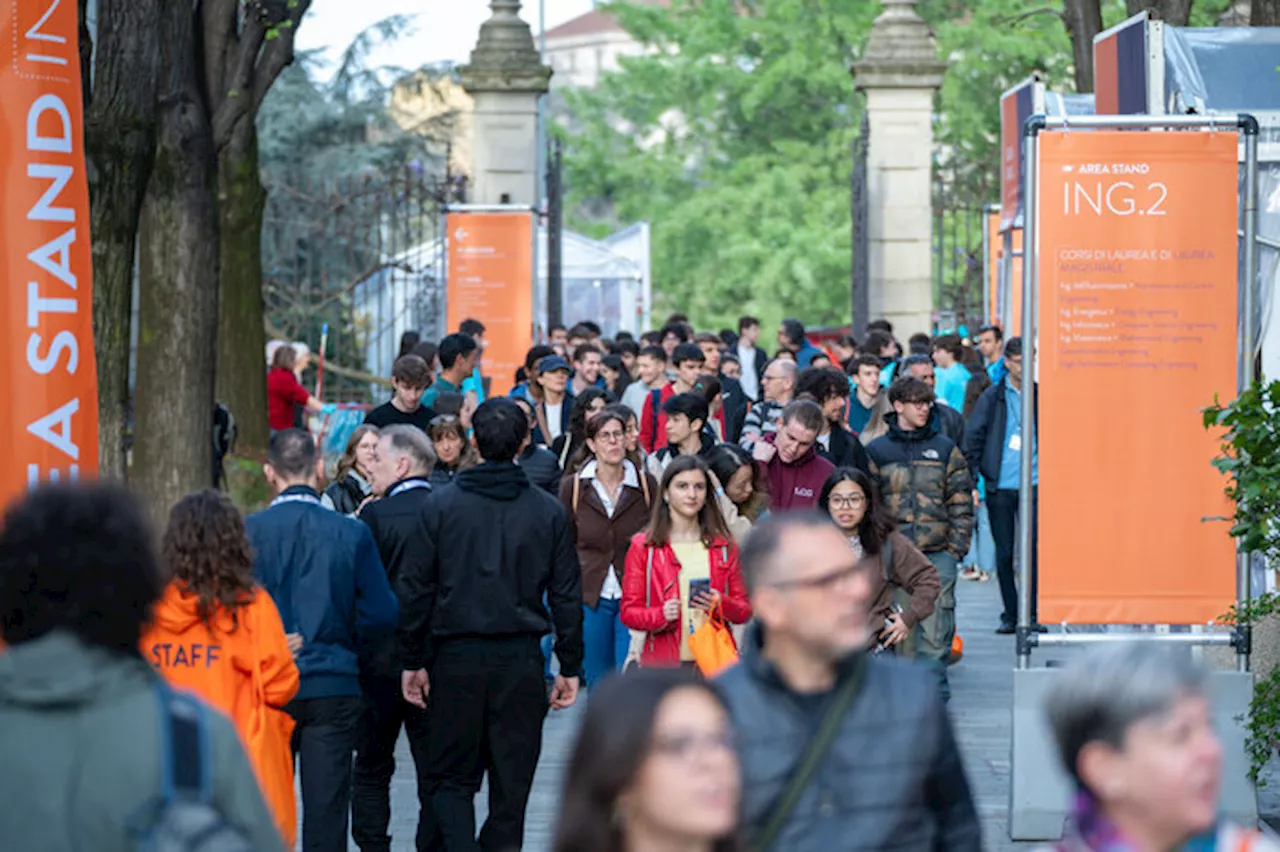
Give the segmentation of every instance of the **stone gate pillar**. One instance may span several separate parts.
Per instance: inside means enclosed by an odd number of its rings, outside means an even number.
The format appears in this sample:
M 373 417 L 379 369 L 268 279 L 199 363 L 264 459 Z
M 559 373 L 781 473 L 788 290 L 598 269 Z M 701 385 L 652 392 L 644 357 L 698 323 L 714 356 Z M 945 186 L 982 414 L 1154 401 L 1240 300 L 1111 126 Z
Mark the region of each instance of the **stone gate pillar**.
M 532 206 L 537 202 L 538 99 L 548 91 L 552 69 L 543 65 L 528 25 L 519 16 L 521 0 L 491 0 L 492 17 L 481 25 L 479 37 L 468 64 L 459 69 L 463 88 L 474 100 L 473 184 L 468 201 L 480 204 L 508 203 Z
M 936 45 L 926 23 L 915 13 L 913 0 L 884 0 L 883 10 L 875 22 L 862 57 L 852 68 L 857 89 L 865 94 L 869 128 L 867 175 L 869 198 L 869 312 L 872 319 L 883 318 L 893 322 L 896 337 L 904 341 L 911 333 L 930 331 L 933 306 L 931 269 L 932 241 L 931 177 L 932 173 L 934 95 L 941 84 L 946 64 L 938 59 Z

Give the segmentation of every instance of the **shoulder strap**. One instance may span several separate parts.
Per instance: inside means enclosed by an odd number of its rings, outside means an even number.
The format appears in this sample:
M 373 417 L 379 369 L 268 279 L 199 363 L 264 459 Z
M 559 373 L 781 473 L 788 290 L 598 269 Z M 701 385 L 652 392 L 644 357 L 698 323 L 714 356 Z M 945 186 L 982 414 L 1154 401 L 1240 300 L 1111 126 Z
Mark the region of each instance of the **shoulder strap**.
M 579 504 L 580 490 L 580 478 L 576 475 L 573 476 L 572 493 L 572 511 L 576 519 Z
M 891 582 L 893 574 L 893 554 L 892 533 L 884 539 L 881 552 L 883 569 L 886 582 Z
M 861 688 L 867 663 L 865 657 L 860 657 L 853 671 L 832 697 L 817 730 L 811 738 L 780 796 L 767 813 L 767 817 L 752 846 L 755 852 L 766 852 L 771 849 L 822 761 L 826 756 L 844 718 Z
M 648 485 L 648 479 L 649 475 L 646 469 L 638 469 L 637 472 L 639 477 L 644 500 L 645 507 L 650 509 L 651 501 Z
M 653 545 L 647 545 L 647 559 L 645 581 L 645 602 L 646 608 L 651 606 L 651 582 L 653 559 Z
M 204 707 L 196 700 L 172 689 L 161 680 L 155 687 L 159 708 L 159 719 L 161 727 L 162 783 L 162 798 L 167 803 L 172 803 L 180 796 L 206 803 L 211 802 L 212 794 L 211 767 L 208 760 L 206 717 Z
M 651 417 L 655 446 L 660 438 L 659 433 L 659 415 L 661 408 L 661 388 L 651 391 L 650 397 L 651 407 Z

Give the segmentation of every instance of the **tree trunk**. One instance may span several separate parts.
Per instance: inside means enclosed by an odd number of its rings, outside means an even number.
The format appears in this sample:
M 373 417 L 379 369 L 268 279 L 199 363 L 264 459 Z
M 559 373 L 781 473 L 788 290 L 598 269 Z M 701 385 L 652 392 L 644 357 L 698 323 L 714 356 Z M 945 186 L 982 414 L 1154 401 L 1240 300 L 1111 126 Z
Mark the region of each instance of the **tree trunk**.
M 1273 27 L 1280 26 L 1280 0 L 1252 0 L 1250 16 L 1250 26 L 1257 27 Z
M 1093 41 L 1095 36 L 1102 31 L 1102 20 L 1100 8 L 1100 0 L 1064 0 L 1064 19 L 1072 44 L 1075 82 L 1077 91 L 1081 93 L 1089 93 L 1094 91 L 1093 64 Z
M 196 48 L 190 4 L 170 0 L 161 15 L 160 42 L 164 60 L 159 103 L 159 128 L 156 157 L 143 207 L 140 231 L 140 298 L 133 481 L 157 521 L 162 521 L 169 507 L 189 491 L 212 486 L 212 413 L 217 321 L 218 225 L 214 191 L 214 161 L 212 137 L 206 109 L 197 84 Z
M 1144 10 L 1150 10 L 1155 18 L 1168 24 L 1174 26 L 1184 27 L 1188 25 L 1192 6 L 1192 0 L 1126 0 L 1126 6 L 1127 14 L 1131 17 L 1138 14 Z
M 97 46 L 92 88 L 87 77 L 83 82 L 90 99 L 86 115 L 86 153 L 90 195 L 90 224 L 92 243 L 94 327 L 99 389 L 100 473 L 103 477 L 123 478 L 126 472 L 125 452 L 129 402 L 129 371 L 132 291 L 135 247 L 140 212 L 153 161 L 156 132 L 156 97 L 161 63 L 158 30 L 160 0 L 101 0 L 98 9 Z
M 265 455 L 268 437 L 265 372 L 265 338 L 262 319 L 265 313 L 262 288 L 261 235 L 266 194 L 260 180 L 256 132 L 251 119 L 242 120 L 237 127 L 230 144 L 220 153 L 218 171 L 220 227 L 220 278 L 216 386 L 216 397 L 232 410 L 238 428 L 237 453 L 250 456 Z

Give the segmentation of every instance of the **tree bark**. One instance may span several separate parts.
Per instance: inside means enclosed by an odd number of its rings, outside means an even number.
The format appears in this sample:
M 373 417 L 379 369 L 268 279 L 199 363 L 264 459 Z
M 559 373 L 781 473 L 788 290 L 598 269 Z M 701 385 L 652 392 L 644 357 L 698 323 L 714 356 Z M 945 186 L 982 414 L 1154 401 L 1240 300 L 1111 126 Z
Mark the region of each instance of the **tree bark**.
M 156 136 L 156 97 L 161 64 L 158 28 L 161 0 L 101 0 L 98 9 L 97 47 L 92 85 L 86 74 L 83 84 L 90 102 L 86 114 L 86 153 L 90 198 L 90 222 L 94 284 L 93 307 L 99 394 L 100 475 L 122 479 L 126 473 L 126 438 L 128 418 L 131 311 L 135 248 L 140 212 L 152 166 Z
M 1280 26 L 1280 0 L 1251 0 L 1250 26 L 1257 27 L 1271 27 Z
M 217 320 L 218 222 L 214 191 L 214 150 L 208 114 L 198 83 L 193 17 L 190 4 L 169 0 L 161 14 L 160 39 L 163 61 L 156 157 L 143 207 L 140 234 L 140 299 L 133 481 L 157 521 L 162 520 L 170 506 L 191 490 L 212 486 L 212 412 Z
M 265 337 L 262 320 L 265 310 L 262 287 L 261 236 L 266 195 L 260 180 L 256 132 L 251 120 L 241 121 L 228 146 L 219 154 L 220 275 L 216 384 L 215 396 L 232 410 L 238 426 L 237 451 L 252 456 L 266 452 L 268 437 L 265 371 Z
M 1168 24 L 1175 26 L 1184 27 L 1188 25 L 1192 6 L 1192 0 L 1126 0 L 1126 9 L 1129 16 L 1137 15 L 1144 10 L 1150 10 L 1155 18 Z
M 1099 0 L 1064 0 L 1064 21 L 1072 43 L 1073 53 L 1074 74 L 1077 92 L 1089 93 L 1094 91 L 1093 64 L 1093 41 L 1095 36 L 1102 31 L 1102 20 Z

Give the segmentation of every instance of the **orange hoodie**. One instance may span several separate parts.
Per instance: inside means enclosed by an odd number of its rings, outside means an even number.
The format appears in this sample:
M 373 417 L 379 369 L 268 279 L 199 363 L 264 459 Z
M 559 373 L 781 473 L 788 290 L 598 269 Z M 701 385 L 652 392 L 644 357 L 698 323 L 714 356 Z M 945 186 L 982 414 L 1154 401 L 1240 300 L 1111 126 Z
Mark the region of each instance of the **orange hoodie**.
M 293 726 L 292 719 L 280 709 L 296 694 L 300 680 L 277 609 L 268 594 L 260 588 L 251 601 L 238 610 L 238 624 L 233 631 L 230 613 L 219 609 L 212 630 L 201 621 L 197 612 L 198 597 L 187 592 L 179 580 L 169 585 L 153 610 L 153 623 L 140 642 L 143 655 L 173 686 L 192 692 L 229 717 L 236 727 L 289 850 L 295 846 L 296 822 L 292 760 L 289 739 Z M 260 673 L 255 682 L 254 668 Z

